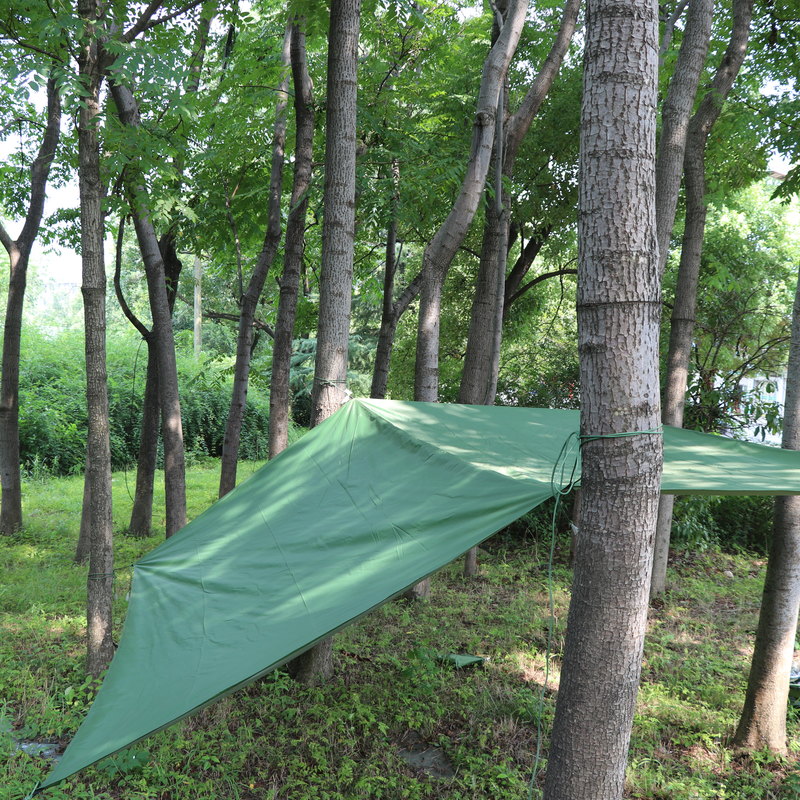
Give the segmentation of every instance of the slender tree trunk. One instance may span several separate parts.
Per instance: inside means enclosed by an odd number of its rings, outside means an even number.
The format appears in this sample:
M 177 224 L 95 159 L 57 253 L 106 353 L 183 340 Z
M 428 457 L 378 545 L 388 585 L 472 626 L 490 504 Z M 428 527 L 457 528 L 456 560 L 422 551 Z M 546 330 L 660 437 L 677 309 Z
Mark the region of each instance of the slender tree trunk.
M 663 390 L 663 420 L 665 424 L 681 427 L 683 423 L 684 406 L 694 326 L 696 299 L 706 215 L 705 184 L 705 149 L 709 134 L 718 117 L 745 56 L 754 0 L 734 0 L 734 18 L 731 39 L 710 87 L 688 125 L 684 158 L 684 174 L 686 201 L 686 220 L 671 323 L 666 375 Z M 660 504 L 655 544 L 651 596 L 657 596 L 665 590 L 674 496 L 663 495 Z M 669 231 L 660 231 L 665 240 L 669 241 Z M 666 226 L 666 220 L 662 218 L 662 225 Z
M 0 240 L 8 253 L 10 270 L 3 338 L 2 365 L 0 376 L 0 533 L 11 533 L 21 528 L 23 523 L 21 495 L 19 431 L 19 372 L 22 320 L 29 256 L 41 224 L 48 177 L 60 136 L 61 106 L 55 79 L 51 77 L 47 84 L 47 111 L 46 126 L 37 155 L 31 166 L 30 175 L 31 196 L 25 221 L 19 238 L 14 242 L 0 221 Z
M 478 206 L 489 168 L 495 135 L 495 126 L 498 101 L 510 60 L 515 52 L 524 23 L 528 0 L 512 0 L 503 27 L 484 64 L 474 123 L 470 158 L 460 192 L 447 218 L 425 250 L 422 269 L 423 274 L 418 325 L 414 396 L 416 400 L 436 402 L 438 398 L 438 372 L 439 320 L 443 285 L 451 263 L 467 232 Z
M 288 444 L 289 411 L 291 402 L 290 389 L 290 370 L 299 285 L 304 250 L 306 217 L 308 206 L 308 190 L 311 178 L 315 119 L 311 81 L 307 70 L 305 35 L 302 29 L 303 21 L 298 19 L 292 24 L 291 41 L 291 62 L 294 90 L 294 101 L 296 125 L 293 184 L 286 230 L 283 274 L 280 280 L 280 292 L 274 339 L 270 394 L 269 439 L 269 457 L 272 458 L 285 449 Z
M 137 463 L 137 472 L 134 498 L 128 531 L 131 536 L 146 537 L 152 534 L 152 519 L 155 471 L 157 467 L 160 409 L 158 379 L 158 366 L 154 339 L 152 335 L 146 340 L 147 354 L 146 379 L 142 407 L 142 415 Z
M 547 224 L 537 229 L 525 245 L 505 281 L 504 294 L 503 315 L 506 316 L 512 304 L 529 289 L 530 283 L 522 287 L 522 280 L 528 273 L 533 262 L 552 232 L 552 227 Z
M 113 281 L 117 300 L 124 315 L 139 333 L 147 346 L 147 360 L 145 386 L 142 408 L 142 415 L 137 463 L 136 483 L 128 533 L 138 537 L 146 537 L 151 534 L 152 522 L 152 509 L 159 434 L 160 406 L 158 396 L 158 372 L 155 339 L 152 333 L 130 308 L 122 290 L 121 280 L 122 252 L 124 237 L 124 215 L 118 227 L 116 247 L 116 261 Z M 84 535 L 82 519 L 81 538 Z
M 792 665 L 800 604 L 800 496 L 786 496 L 775 498 L 774 526 L 753 656 L 744 707 L 734 739 L 734 746 L 748 750 L 766 749 L 782 754 L 787 753 L 786 724 L 789 677 Z M 782 447 L 800 451 L 800 276 L 795 296 L 792 321 L 792 334 L 787 375 L 787 386 L 784 410 Z
M 97 37 L 97 5 L 89 0 L 78 0 L 78 15 L 87 23 L 79 55 L 79 73 L 85 81 L 84 96 L 79 115 L 79 183 L 81 214 L 82 292 L 84 299 L 88 421 L 86 482 L 84 497 L 90 504 L 90 547 L 87 595 L 88 673 L 96 677 L 107 667 L 113 656 L 112 627 L 113 574 L 113 531 L 111 485 L 110 440 L 105 348 L 106 318 L 105 300 L 106 282 L 103 253 L 104 227 L 102 204 L 104 190 L 100 170 L 100 158 L 97 126 L 101 111 L 99 99 L 102 71 Z
M 655 216 L 655 154 L 658 4 L 624 0 L 588 0 L 581 137 L 578 316 L 581 387 L 582 485 L 580 528 L 576 537 L 575 567 L 562 670 L 544 792 L 545 800 L 613 800 L 622 796 L 647 617 L 652 550 L 661 474 L 661 448 L 658 379 L 659 282 Z
M 323 237 L 318 331 L 311 422 L 314 427 L 335 412 L 346 399 L 346 389 L 354 248 L 357 71 L 361 0 L 331 0 L 328 58 Z M 332 642 L 330 638 L 319 643 L 292 662 L 291 669 L 296 678 L 306 684 L 326 680 L 332 673 Z
M 422 273 L 420 272 L 405 288 L 397 299 L 392 302 L 387 312 L 385 305 L 383 313 L 376 351 L 376 357 L 371 388 L 370 397 L 378 399 L 384 398 L 386 394 L 391 355 L 397 327 L 401 316 L 418 296 L 422 285 Z
M 7 249 L 10 261 L 10 272 L 4 328 L 2 362 L 2 381 L 0 385 L 0 485 L 2 489 L 2 499 L 0 507 L 0 533 L 9 534 L 21 529 L 23 524 L 20 463 L 19 426 L 19 374 L 22 319 L 28 257 L 15 242 L 9 242 Z
M 689 122 L 708 48 L 714 4 L 713 0 L 690 0 L 687 16 L 681 45 L 662 110 L 662 129 L 658 144 L 656 167 L 656 214 L 660 271 L 663 276 L 669 252 L 670 237 L 673 229 L 683 167 Z
M 199 256 L 195 256 L 194 262 L 193 277 L 194 281 L 193 286 L 193 348 L 194 356 L 196 360 L 200 358 L 202 347 L 202 278 L 203 270 L 202 263 Z
M 128 163 L 126 170 L 126 181 L 134 224 L 147 279 L 158 367 L 159 400 L 161 408 L 164 455 L 166 510 L 166 533 L 168 538 L 186 524 L 185 470 L 183 436 L 173 333 L 164 263 L 150 215 L 149 200 L 143 179 L 134 164 Z M 111 90 L 122 123 L 136 128 L 140 124 L 137 105 L 130 89 L 120 83 L 112 83 Z
M 251 355 L 253 347 L 253 323 L 257 306 L 267 275 L 276 255 L 281 236 L 281 200 L 287 119 L 288 94 L 290 75 L 290 58 L 291 26 L 287 26 L 283 42 L 282 61 L 285 73 L 277 92 L 278 96 L 272 148 L 272 157 L 269 193 L 267 230 L 262 248 L 241 303 L 232 396 L 223 443 L 219 495 L 223 496 L 235 486 L 241 430 L 248 390 Z

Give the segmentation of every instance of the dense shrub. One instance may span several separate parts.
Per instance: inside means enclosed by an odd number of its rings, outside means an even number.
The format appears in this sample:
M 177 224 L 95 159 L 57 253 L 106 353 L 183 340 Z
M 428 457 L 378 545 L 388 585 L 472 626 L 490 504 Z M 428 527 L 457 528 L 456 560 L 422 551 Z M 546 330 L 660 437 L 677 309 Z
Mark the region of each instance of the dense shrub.
M 20 374 L 20 444 L 23 469 L 61 474 L 77 473 L 84 469 L 87 424 L 83 338 L 79 333 L 67 332 L 52 338 L 34 330 L 27 330 L 24 337 Z M 221 453 L 232 383 L 230 364 L 178 355 L 178 368 L 186 448 L 189 455 L 218 457 Z M 116 469 L 133 464 L 137 456 L 142 400 L 146 370 L 147 350 L 143 343 L 129 335 L 116 334 L 108 338 L 108 385 L 112 465 Z M 267 452 L 268 398 L 256 388 L 251 388 L 243 424 L 240 452 L 242 458 L 264 458 Z
M 701 551 L 711 546 L 717 546 L 730 551 L 744 551 L 767 554 L 772 530 L 772 518 L 773 498 L 757 496 L 688 496 L 676 498 L 672 538 L 674 545 Z

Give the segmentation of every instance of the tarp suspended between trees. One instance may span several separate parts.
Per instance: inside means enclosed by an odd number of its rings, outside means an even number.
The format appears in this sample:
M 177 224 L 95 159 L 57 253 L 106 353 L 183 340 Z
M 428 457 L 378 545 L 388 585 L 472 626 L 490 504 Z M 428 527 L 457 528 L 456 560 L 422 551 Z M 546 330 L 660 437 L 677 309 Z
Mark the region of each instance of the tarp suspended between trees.
M 578 411 L 365 400 L 353 400 L 135 565 L 124 637 L 94 703 L 64 755 L 38 791 L 164 727 L 283 664 L 318 641 L 406 589 L 553 495 L 552 479 L 568 482 L 578 448 L 563 450 L 579 429 Z M 664 469 L 661 492 L 679 494 L 800 494 L 800 452 L 793 452 L 669 427 L 664 432 Z M 555 466 L 566 455 L 566 470 Z

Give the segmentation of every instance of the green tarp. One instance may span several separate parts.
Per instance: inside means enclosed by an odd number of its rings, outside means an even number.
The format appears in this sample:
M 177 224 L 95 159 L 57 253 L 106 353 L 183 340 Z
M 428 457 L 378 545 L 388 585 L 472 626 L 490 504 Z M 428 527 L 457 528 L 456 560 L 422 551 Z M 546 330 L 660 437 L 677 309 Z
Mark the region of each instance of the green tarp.
M 40 788 L 49 786 L 264 674 L 436 570 L 550 497 L 552 469 L 567 438 L 578 429 L 578 411 L 354 400 L 135 565 L 129 607 L 120 646 L 93 705 L 63 757 Z M 681 430 L 669 429 L 664 432 L 665 454 L 663 492 L 721 494 L 800 494 L 800 454 Z

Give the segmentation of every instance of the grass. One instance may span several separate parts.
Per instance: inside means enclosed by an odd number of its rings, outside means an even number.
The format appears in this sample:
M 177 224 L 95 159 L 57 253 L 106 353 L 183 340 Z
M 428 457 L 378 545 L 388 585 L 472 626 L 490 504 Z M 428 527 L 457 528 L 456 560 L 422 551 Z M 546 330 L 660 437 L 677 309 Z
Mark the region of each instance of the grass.
M 161 800 L 352 800 L 374 798 L 527 798 L 540 715 L 546 732 L 552 719 L 568 600 L 567 545 L 558 550 L 555 574 L 556 620 L 550 686 L 540 707 L 548 618 L 545 543 L 525 533 L 494 537 L 482 551 L 479 578 L 464 580 L 456 563 L 436 575 L 430 602 L 387 604 L 335 638 L 335 679 L 321 688 L 300 687 L 279 671 L 49 791 L 44 797 Z M 651 613 L 627 778 L 626 797 L 659 800 L 746 798 L 800 800 L 800 775 L 793 761 L 760 753 L 738 758 L 726 747 L 742 705 L 765 559 L 713 550 L 702 554 L 676 553 L 670 574 L 670 591 Z M 3 576 L 0 586 L 0 744 L 7 758 L 0 760 L 0 800 L 20 800 L 49 769 L 46 760 L 12 749 L 13 738 L 66 742 L 82 720 L 94 690 L 83 674 L 85 569 L 72 563 L 83 487 L 79 478 L 30 481 L 25 488 L 26 530 L 0 542 Z M 189 510 L 192 517 L 215 499 L 218 476 L 216 464 L 196 464 L 189 472 Z M 114 475 L 115 525 L 122 531 L 129 515 L 133 476 Z M 129 564 L 161 539 L 142 540 L 116 536 L 116 564 Z M 435 651 L 481 654 L 489 659 L 482 666 L 456 669 L 432 657 Z M 437 777 L 407 761 L 403 754 L 416 750 L 433 752 L 446 767 Z M 123 569 L 117 581 L 115 619 L 120 626 L 125 612 L 128 575 Z M 800 724 L 790 719 L 791 745 L 800 751 Z M 254 465 L 243 465 L 241 478 L 253 471 Z

